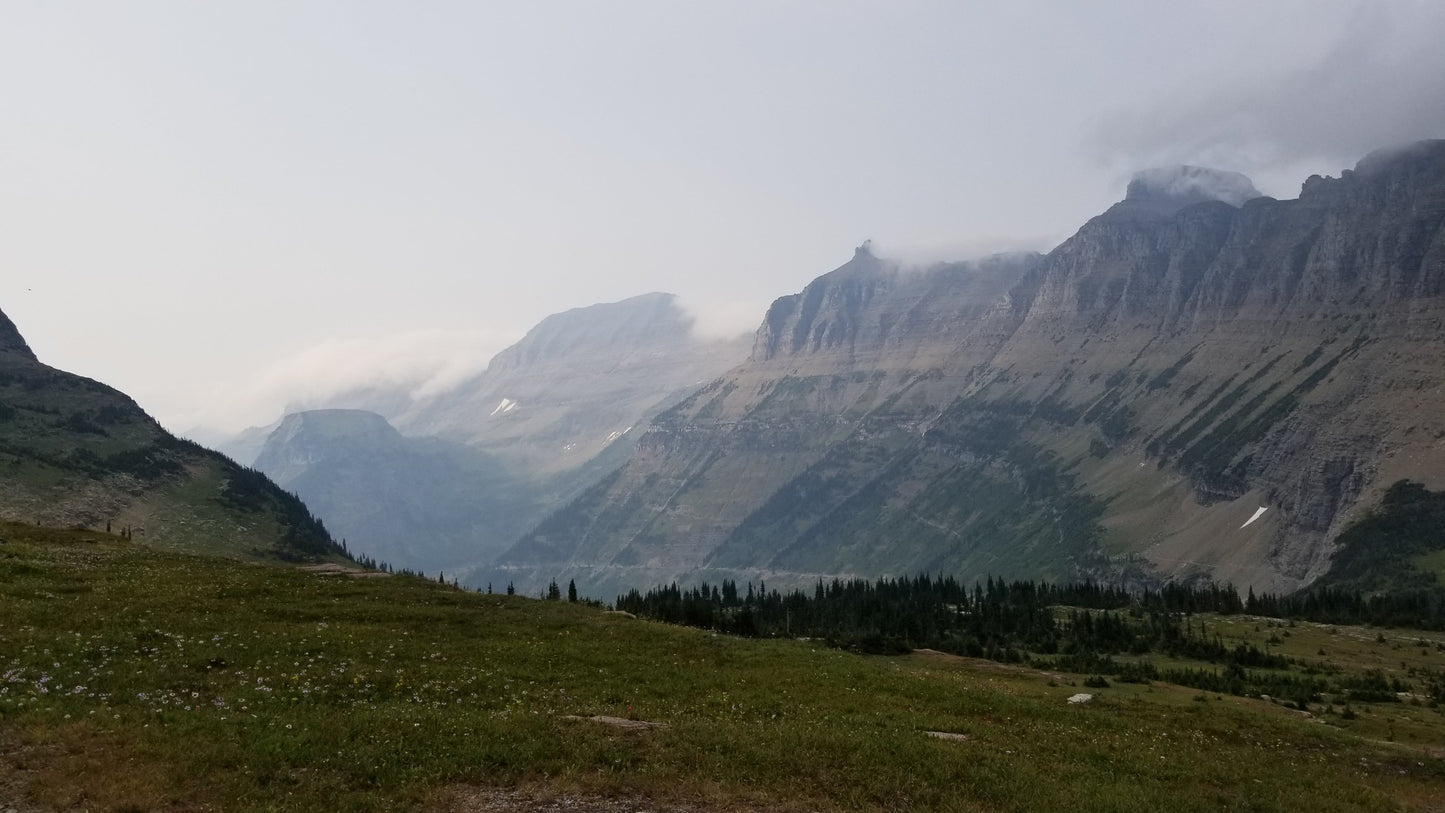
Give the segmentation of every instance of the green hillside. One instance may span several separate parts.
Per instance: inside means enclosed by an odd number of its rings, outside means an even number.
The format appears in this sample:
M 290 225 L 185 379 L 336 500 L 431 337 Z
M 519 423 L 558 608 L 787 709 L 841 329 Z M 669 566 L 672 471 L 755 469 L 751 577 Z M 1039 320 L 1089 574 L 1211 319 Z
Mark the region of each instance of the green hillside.
M 1313 718 L 1264 700 L 1202 694 L 1157 682 L 1085 689 L 1079 677 L 923 652 L 901 657 L 858 656 L 802 640 L 747 640 L 638 620 L 583 604 L 471 593 L 408 577 L 358 578 L 155 551 L 112 536 L 0 524 L 0 807 L 107 810 L 525 810 L 532 809 L 645 810 L 1427 810 L 1445 803 L 1445 761 L 1438 750 L 1445 724 L 1440 711 L 1420 701 L 1366 703 Z M 1236 617 L 1207 620 L 1231 639 L 1275 640 L 1276 652 L 1328 660 L 1331 670 L 1380 670 L 1391 677 L 1439 669 L 1445 636 L 1280 623 Z M 596 714 L 662 724 L 630 731 L 587 719 Z M 1066 702 L 1079 691 L 1096 695 L 1087 705 Z
M 51 526 L 114 530 L 156 547 L 215 555 L 303 560 L 344 556 L 325 529 L 300 501 L 257 472 L 242 467 L 221 455 L 169 434 L 126 395 L 99 382 L 46 366 L 37 360 L 9 320 L 0 313 L 0 518 Z

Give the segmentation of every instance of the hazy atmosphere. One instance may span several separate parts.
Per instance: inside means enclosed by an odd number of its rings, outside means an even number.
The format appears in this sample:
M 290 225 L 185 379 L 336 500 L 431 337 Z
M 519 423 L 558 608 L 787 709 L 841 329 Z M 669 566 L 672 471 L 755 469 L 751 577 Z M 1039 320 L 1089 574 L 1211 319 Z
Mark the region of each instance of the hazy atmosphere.
M 0 304 L 45 362 L 120 387 L 174 431 L 269 423 L 284 407 L 380 377 L 428 388 L 473 372 L 548 313 L 660 289 L 681 295 L 707 333 L 752 330 L 769 302 L 844 261 L 867 238 L 883 253 L 919 262 L 1018 248 L 1047 249 L 1120 196 L 1132 171 L 1182 161 L 1246 173 L 1264 194 L 1292 198 L 1308 173 L 1336 174 L 1374 147 L 1445 134 L 1445 5 L 1434 2 L 1113 3 L 1085 10 L 1064 3 L 1014 3 L 1005 8 L 919 2 L 385 4 L 368 2 L 74 3 L 6 2 L 0 9 Z

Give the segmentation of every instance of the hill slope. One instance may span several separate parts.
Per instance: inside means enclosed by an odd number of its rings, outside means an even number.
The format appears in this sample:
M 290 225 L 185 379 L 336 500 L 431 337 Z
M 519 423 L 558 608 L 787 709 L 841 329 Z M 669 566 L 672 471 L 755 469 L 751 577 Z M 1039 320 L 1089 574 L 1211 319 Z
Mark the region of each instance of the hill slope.
M 114 538 L 0 524 L 6 554 L 0 564 L 0 739 L 0 806 L 52 810 L 372 810 L 811 811 L 875 810 L 994 811 L 1436 810 L 1445 774 L 1438 747 L 1445 714 L 1434 708 L 1397 702 L 1392 694 L 1331 712 L 1313 703 L 1316 720 L 1264 700 L 1198 692 L 1163 683 L 1079 687 L 1083 676 L 923 652 L 896 658 L 856 656 L 813 641 L 749 640 L 639 620 L 574 603 L 471 594 L 412 577 L 353 579 L 139 549 Z M 1230 645 L 1275 637 L 1277 651 L 1313 666 L 1327 646 L 1332 684 L 1374 673 L 1433 700 L 1440 634 L 1272 624 L 1265 618 L 1194 617 Z M 589 719 L 596 715 L 664 724 L 630 731 Z M 1094 695 L 1090 703 L 1068 703 L 1079 691 Z
M 59 526 L 130 528 L 136 539 L 158 547 L 233 555 L 309 559 L 340 554 L 325 530 L 300 501 L 257 472 L 243 468 L 223 456 L 170 435 L 127 396 L 101 383 L 49 367 L 38 360 L 11 321 L 0 313 L 0 517 Z
M 991 267 L 945 266 L 907 275 L 861 249 L 851 262 L 774 304 L 759 331 L 750 361 L 656 420 L 627 465 L 545 522 L 502 559 L 512 570 L 575 577 L 604 591 L 696 573 L 792 579 L 939 570 L 966 575 L 1138 578 L 1206 575 L 1277 592 L 1307 583 L 1328 569 L 1334 538 L 1359 506 L 1372 505 L 1387 485 L 1406 476 L 1438 489 L 1445 477 L 1445 228 L 1445 142 L 1373 154 L 1337 179 L 1311 177 L 1296 200 L 1259 199 L 1239 176 L 1190 168 L 1141 174 L 1122 200 L 1044 258 L 998 258 Z

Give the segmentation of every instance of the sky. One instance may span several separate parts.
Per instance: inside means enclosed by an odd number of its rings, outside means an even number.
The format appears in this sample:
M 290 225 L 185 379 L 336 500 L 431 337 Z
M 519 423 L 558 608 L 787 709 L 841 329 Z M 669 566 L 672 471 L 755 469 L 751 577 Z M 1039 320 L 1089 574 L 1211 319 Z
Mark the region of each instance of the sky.
M 397 2 L 282 0 L 196 2 L 0 0 L 0 303 L 44 362 L 122 388 L 171 430 L 240 430 L 345 388 L 381 383 L 434 391 L 484 368 L 488 359 L 550 313 L 659 290 L 678 294 L 709 335 L 755 329 L 769 303 L 846 261 L 867 238 L 883 253 L 915 263 L 1053 246 L 1120 197 L 1133 171 L 1185 162 L 1247 173 L 1262 193 L 1292 199 L 1308 174 L 1338 175 L 1369 151 L 1445 133 L 1445 3 L 1318 0 L 1075 3 L 876 0 Z

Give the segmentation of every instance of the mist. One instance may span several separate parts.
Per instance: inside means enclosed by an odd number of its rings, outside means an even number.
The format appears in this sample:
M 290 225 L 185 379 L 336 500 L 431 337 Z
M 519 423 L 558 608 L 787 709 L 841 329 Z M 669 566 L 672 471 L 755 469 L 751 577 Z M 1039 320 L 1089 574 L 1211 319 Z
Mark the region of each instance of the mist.
M 1141 105 L 1108 113 L 1091 137 L 1094 152 L 1107 163 L 1129 171 L 1145 166 L 1186 163 L 1239 170 L 1247 174 L 1266 193 L 1280 198 L 1295 197 L 1302 179 L 1312 173 L 1335 174 L 1373 149 L 1445 135 L 1445 51 L 1439 44 L 1445 36 L 1445 5 L 1421 3 L 1365 5 L 1311 64 L 1273 75 L 1244 72 L 1201 86 L 1178 87 Z
M 680 296 L 674 302 L 692 320 L 691 335 L 701 341 L 726 341 L 753 334 L 761 324 L 770 303 L 738 300 L 726 301 L 710 301 Z M 779 292 L 780 296 L 791 292 Z
M 386 412 L 385 403 L 395 403 L 398 407 L 434 396 L 482 372 L 496 352 L 520 337 L 483 329 L 461 330 L 435 329 L 379 336 L 324 340 L 247 375 L 237 376 L 240 385 L 213 389 L 178 425 L 230 433 L 273 421 L 286 412 L 342 406 Z

